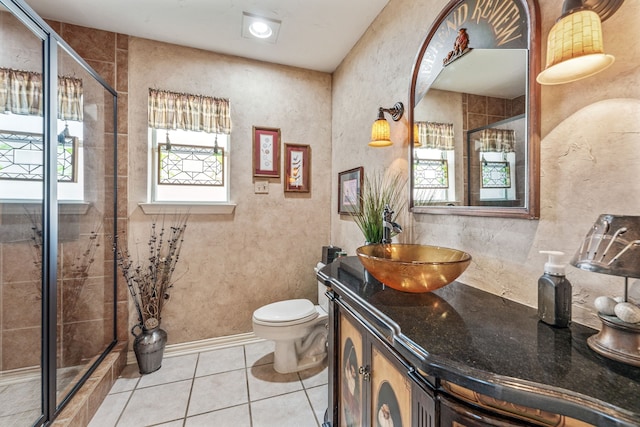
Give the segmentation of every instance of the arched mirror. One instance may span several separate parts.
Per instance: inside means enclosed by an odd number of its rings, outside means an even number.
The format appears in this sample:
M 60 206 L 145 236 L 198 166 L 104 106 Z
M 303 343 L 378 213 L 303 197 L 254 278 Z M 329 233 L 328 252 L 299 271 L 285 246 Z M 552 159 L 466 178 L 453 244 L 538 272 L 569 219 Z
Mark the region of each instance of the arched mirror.
M 501 0 L 489 2 L 478 0 L 454 0 L 438 15 L 418 53 L 411 80 L 409 110 L 411 151 L 411 207 L 413 212 L 486 216 L 537 218 L 539 213 L 539 87 L 535 81 L 539 68 L 539 13 L 537 3 L 531 0 Z

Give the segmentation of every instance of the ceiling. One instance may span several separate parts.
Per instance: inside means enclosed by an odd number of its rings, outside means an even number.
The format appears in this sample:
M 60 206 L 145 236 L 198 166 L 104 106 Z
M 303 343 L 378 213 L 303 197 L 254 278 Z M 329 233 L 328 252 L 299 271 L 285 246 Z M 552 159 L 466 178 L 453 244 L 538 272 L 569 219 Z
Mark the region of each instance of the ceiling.
M 333 72 L 362 35 L 389 0 L 108 0 L 25 0 L 41 17 L 68 23 L 237 56 L 325 72 Z M 277 43 L 272 44 L 241 37 L 242 12 L 282 21 Z
M 501 98 L 510 99 L 526 94 L 527 82 L 527 50 L 517 49 L 472 49 L 467 53 L 444 67 L 430 88 L 449 91 Z

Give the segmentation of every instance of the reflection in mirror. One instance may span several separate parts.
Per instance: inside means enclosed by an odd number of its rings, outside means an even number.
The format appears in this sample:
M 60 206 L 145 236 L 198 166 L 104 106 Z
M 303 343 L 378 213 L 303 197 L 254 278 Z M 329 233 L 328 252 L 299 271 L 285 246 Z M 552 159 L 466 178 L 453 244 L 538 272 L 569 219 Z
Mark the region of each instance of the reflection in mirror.
M 414 206 L 499 206 L 524 207 L 526 175 L 526 75 L 527 51 L 520 49 L 474 49 L 442 69 L 428 91 L 416 106 L 414 112 Z M 509 178 L 498 182 L 486 182 L 499 171 L 492 162 L 506 161 L 506 167 L 500 171 L 510 170 Z M 520 126 L 508 125 L 516 117 L 520 117 Z M 516 197 L 516 185 L 521 189 Z
M 525 0 L 501 0 L 490 4 L 467 0 L 460 0 L 449 5 L 434 24 L 418 55 L 411 86 L 409 115 L 414 147 L 411 151 L 412 173 L 411 208 L 415 212 L 503 216 L 534 218 L 538 216 L 538 122 L 537 115 L 538 89 L 530 79 L 539 65 L 536 56 L 537 10 Z

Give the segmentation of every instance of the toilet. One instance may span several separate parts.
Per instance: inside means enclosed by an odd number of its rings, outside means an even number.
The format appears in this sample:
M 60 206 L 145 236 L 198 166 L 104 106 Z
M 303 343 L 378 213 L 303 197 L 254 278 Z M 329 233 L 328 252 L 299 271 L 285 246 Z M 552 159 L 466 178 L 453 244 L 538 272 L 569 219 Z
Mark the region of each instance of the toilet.
M 318 281 L 317 285 L 319 306 L 306 299 L 294 299 L 275 302 L 261 307 L 254 311 L 252 319 L 254 335 L 269 340 L 275 341 L 274 362 L 274 369 L 280 373 L 292 373 L 320 365 L 327 356 L 328 308 L 329 301 L 325 295 L 326 287 L 323 283 Z M 316 271 L 324 266 L 323 262 L 317 264 Z

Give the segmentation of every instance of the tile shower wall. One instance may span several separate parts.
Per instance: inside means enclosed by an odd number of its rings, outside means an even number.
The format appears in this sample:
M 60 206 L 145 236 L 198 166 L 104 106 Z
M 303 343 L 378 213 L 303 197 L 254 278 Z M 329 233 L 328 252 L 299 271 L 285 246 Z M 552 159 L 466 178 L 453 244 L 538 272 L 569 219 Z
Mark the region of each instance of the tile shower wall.
M 0 276 L 0 336 L 1 342 L 0 371 L 38 366 L 40 362 L 40 310 L 22 310 L 25 303 L 39 307 L 40 300 L 38 280 L 22 265 L 33 262 L 34 252 L 29 244 L 9 243 L 0 245 L 2 272 Z M 72 229 L 68 216 L 62 223 L 68 226 L 61 228 L 59 291 L 58 301 L 66 301 L 64 305 L 59 303 L 58 312 L 59 333 L 61 338 L 58 342 L 58 367 L 76 365 L 88 352 L 92 356 L 97 350 L 78 345 L 78 340 L 85 341 L 80 331 L 91 331 L 90 322 L 106 322 L 106 330 L 111 331 L 112 318 L 103 318 L 94 314 L 95 303 L 112 306 L 112 301 L 85 301 L 79 297 L 74 280 L 64 275 L 64 265 L 73 263 L 76 255 L 85 249 L 72 241 L 66 242 L 66 237 L 79 232 L 88 234 L 91 230 Z M 123 36 L 52 21 L 47 22 L 113 87 L 126 97 L 127 87 L 127 37 Z M 110 246 L 103 241 L 85 286 L 101 289 L 104 281 L 111 283 L 113 277 L 102 272 L 112 264 Z M 120 121 L 119 140 L 126 147 L 127 118 L 126 113 Z M 121 328 L 120 339 L 127 339 L 127 320 L 125 316 L 120 323 Z M 119 305 L 127 304 L 126 287 L 118 296 Z M 120 192 L 121 203 L 126 207 L 126 192 Z M 106 188 L 112 188 L 113 175 L 107 178 Z M 103 230 L 108 230 L 113 222 L 112 218 L 107 220 Z M 112 127 L 107 129 L 106 140 L 112 139 Z M 5 65 L 20 68 L 19 64 L 5 61 Z M 18 56 L 24 61 L 27 56 L 27 49 Z M 34 55 L 40 55 L 38 43 L 34 48 Z M 121 227 L 126 224 L 126 213 L 122 217 Z M 118 172 L 123 173 L 126 181 L 126 167 Z M 97 342 L 95 346 L 102 347 L 105 343 Z M 106 173 L 114 173 L 111 166 Z M 128 310 L 120 310 L 126 317 Z M 114 163 L 108 160 L 106 165 L 110 166 Z M 113 200 L 113 191 L 108 199 Z M 113 310 L 105 310 L 108 314 Z M 22 303 L 16 304 L 16 299 Z

